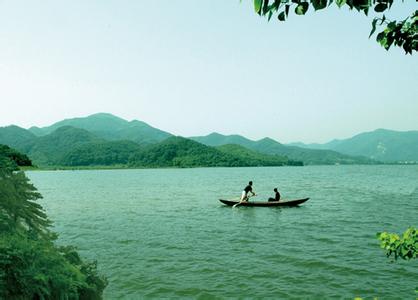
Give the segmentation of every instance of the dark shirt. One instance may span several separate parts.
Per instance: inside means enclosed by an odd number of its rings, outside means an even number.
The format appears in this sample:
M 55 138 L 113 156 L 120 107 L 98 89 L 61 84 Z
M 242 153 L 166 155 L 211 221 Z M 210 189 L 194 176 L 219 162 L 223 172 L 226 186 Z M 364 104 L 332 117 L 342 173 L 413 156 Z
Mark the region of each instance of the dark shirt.
M 276 192 L 275 195 L 275 200 L 278 201 L 279 201 L 281 196 L 279 192 Z
M 251 191 L 252 193 L 252 186 L 251 185 L 247 185 L 244 190 L 246 193 L 247 194 Z

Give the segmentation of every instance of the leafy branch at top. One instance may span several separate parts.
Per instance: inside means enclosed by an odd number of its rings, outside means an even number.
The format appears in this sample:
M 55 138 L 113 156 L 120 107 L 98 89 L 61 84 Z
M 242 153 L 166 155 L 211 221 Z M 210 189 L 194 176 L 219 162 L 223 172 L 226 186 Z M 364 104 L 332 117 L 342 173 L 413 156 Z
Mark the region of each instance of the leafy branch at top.
M 347 5 L 350 9 L 354 9 L 367 15 L 371 9 L 380 14 L 385 12 L 391 8 L 394 0 L 254 0 L 254 8 L 257 14 L 267 17 L 269 21 L 276 14 L 279 21 L 285 21 L 289 17 L 289 13 L 293 10 L 296 15 L 305 15 L 311 6 L 315 11 L 324 9 L 335 3 L 340 8 Z M 387 50 L 393 45 L 403 48 L 406 53 L 410 54 L 418 49 L 418 9 L 404 20 L 387 22 L 385 15 L 380 18 L 375 18 L 372 23 L 372 28 L 369 38 L 375 33 L 377 26 L 386 25 L 386 28 L 376 36 L 376 40 Z

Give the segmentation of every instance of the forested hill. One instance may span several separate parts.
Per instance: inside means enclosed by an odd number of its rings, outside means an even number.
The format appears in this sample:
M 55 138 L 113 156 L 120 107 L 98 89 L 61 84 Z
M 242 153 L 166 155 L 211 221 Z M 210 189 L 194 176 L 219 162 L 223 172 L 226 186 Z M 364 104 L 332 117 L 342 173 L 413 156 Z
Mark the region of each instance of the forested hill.
M 368 158 L 359 156 L 355 157 L 329 150 L 308 149 L 294 146 L 287 146 L 269 138 L 265 138 L 257 141 L 253 141 L 238 135 L 222 135 L 218 133 L 213 133 L 208 136 L 192 137 L 191 139 L 210 146 L 218 146 L 228 144 L 237 144 L 257 152 L 270 155 L 279 155 L 288 157 L 291 160 L 297 160 L 302 161 L 306 164 L 371 164 L 376 162 Z
M 33 144 L 25 153 L 37 164 L 42 166 L 45 165 L 60 165 L 65 154 L 73 149 L 83 145 L 96 143 L 100 142 L 104 142 L 104 140 L 85 130 L 67 126 L 59 128 L 50 134 L 38 138 Z
M 267 166 L 304 165 L 299 161 L 290 161 L 285 157 L 274 155 L 267 155 L 255 152 L 235 145 L 218 149 L 181 137 L 170 137 L 161 142 L 149 145 L 141 145 L 129 140 L 110 141 L 102 138 L 86 130 L 69 126 L 64 126 L 58 128 L 50 134 L 38 137 L 28 134 L 29 139 L 16 142 L 17 148 L 27 154 L 40 167 L 92 167 L 107 166 L 130 167 L 203 167 L 226 166 Z M 13 130 L 25 131 L 20 128 L 9 127 L 0 129 L 0 133 L 8 133 L 3 136 L 12 136 L 7 131 Z
M 293 162 L 289 162 L 286 157 L 265 155 L 248 150 L 244 148 L 239 148 L 240 152 L 237 151 L 236 146 L 220 148 L 218 149 L 204 145 L 195 141 L 181 137 L 172 137 L 160 143 L 146 148 L 134 154 L 130 160 L 130 165 L 138 167 L 196 167 L 200 166 L 209 167 L 217 167 L 222 166 L 227 167 L 250 166 L 280 166 L 297 163 Z M 303 162 L 297 162 L 300 166 Z
M 43 128 L 32 127 L 28 130 L 15 126 L 0 127 L 0 143 L 10 146 L 26 154 L 39 166 L 135 166 L 151 167 L 174 166 L 221 166 L 290 165 L 311 164 L 372 164 L 377 162 L 369 158 L 344 154 L 332 150 L 310 149 L 299 147 L 284 145 L 270 138 L 266 138 L 256 141 L 251 140 L 239 135 L 223 135 L 215 133 L 207 136 L 189 138 L 201 144 L 192 143 L 185 139 L 175 138 L 172 134 L 158 129 L 138 120 L 128 121 L 107 113 L 99 113 L 87 117 L 67 119 Z M 177 156 L 169 158 L 173 151 Z M 154 156 L 153 151 L 160 154 Z
M 153 127 L 141 121 L 136 120 L 128 121 L 113 115 L 106 113 L 98 113 L 86 117 L 67 119 L 56 123 L 50 126 L 41 128 L 37 127 L 31 127 L 29 131 L 38 136 L 43 136 L 51 133 L 60 127 L 67 126 L 86 130 L 94 134 L 98 137 L 108 140 L 130 140 L 139 144 L 150 144 L 160 142 L 172 135 L 171 134 Z
M 418 131 L 403 131 L 405 132 L 382 129 L 379 129 L 374 131 L 362 133 L 354 136 L 348 139 L 338 140 L 334 140 L 328 143 L 322 144 L 310 144 L 296 143 L 303 147 L 315 149 L 327 149 L 336 151 L 350 155 L 361 155 L 369 158 L 387 162 L 418 162 Z
M 216 149 L 226 153 L 232 154 L 241 158 L 246 161 L 252 161 L 254 165 L 290 165 L 299 166 L 303 165 L 303 161 L 289 160 L 286 156 L 274 155 L 270 155 L 251 150 L 242 146 L 235 144 L 225 144 L 227 145 L 217 146 Z
M 24 152 L 28 150 L 33 144 L 37 138 L 34 134 L 27 130 L 23 128 L 14 125 L 10 125 L 12 126 L 0 127 L 0 144 L 4 144 L 17 149 Z

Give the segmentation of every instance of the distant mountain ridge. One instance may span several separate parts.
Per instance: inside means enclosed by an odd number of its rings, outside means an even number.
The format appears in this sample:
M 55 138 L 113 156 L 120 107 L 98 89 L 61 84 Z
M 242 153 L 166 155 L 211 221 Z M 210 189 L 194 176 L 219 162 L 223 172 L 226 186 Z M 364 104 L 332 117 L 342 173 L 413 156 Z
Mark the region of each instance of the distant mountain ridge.
M 163 155 L 169 155 L 163 151 L 169 151 L 181 156 L 177 161 L 181 161 L 181 166 L 190 165 L 196 166 L 196 162 L 205 165 L 203 157 L 208 153 L 212 153 L 216 157 L 222 158 L 227 166 L 234 164 L 230 161 L 226 162 L 224 155 L 235 161 L 240 165 L 281 165 L 298 164 L 302 161 L 306 164 L 373 164 L 380 160 L 390 162 L 395 161 L 412 160 L 417 161 L 418 131 L 400 132 L 385 130 L 377 130 L 371 133 L 362 133 L 350 139 L 342 140 L 334 140 L 326 144 L 316 144 L 306 145 L 302 143 L 290 145 L 284 145 L 270 138 L 265 138 L 255 141 L 239 135 L 225 135 L 214 133 L 204 136 L 188 138 L 210 148 L 200 147 L 202 154 L 194 158 L 193 163 L 189 159 L 196 154 L 185 150 L 188 146 L 194 149 L 200 148 L 195 144 L 181 139 L 172 139 L 169 146 L 165 143 L 169 138 L 174 137 L 171 133 L 160 130 L 138 120 L 128 121 L 107 113 L 99 113 L 85 117 L 67 119 L 45 127 L 32 127 L 28 130 L 15 126 L 0 127 L 0 143 L 8 145 L 28 155 L 38 165 L 113 165 L 132 165 L 139 166 L 138 161 L 132 160 L 134 155 L 139 161 L 148 156 L 146 166 L 156 165 L 149 161 L 149 157 L 153 157 L 152 153 L 147 154 L 143 151 L 155 151 Z M 207 160 L 212 167 L 217 164 L 206 155 Z M 163 165 L 171 165 L 166 160 Z
M 51 133 L 58 128 L 65 126 L 70 126 L 86 130 L 102 138 L 109 140 L 130 140 L 140 144 L 150 144 L 159 142 L 173 135 L 171 134 L 153 127 L 144 122 L 136 120 L 130 121 L 130 122 L 108 113 L 98 113 L 85 117 L 66 119 L 53 124 L 53 125 L 41 128 L 37 127 L 28 128 L 30 132 L 37 136 L 43 136 Z
M 11 147 L 24 151 L 28 149 L 33 144 L 37 137 L 29 131 L 20 127 L 13 125 L 4 127 L 0 127 L 0 143 L 6 144 Z
M 176 137 L 152 127 L 142 121 L 133 121 L 129 122 L 109 114 L 97 114 L 83 118 L 68 119 L 43 128 L 33 127 L 29 130 L 14 126 L 0 128 L 0 144 L 12 145 L 26 154 L 38 165 L 47 167 L 66 166 L 70 167 L 101 166 L 152 167 L 187 167 L 240 166 L 265 166 L 304 165 L 299 161 L 289 161 L 286 157 L 275 155 L 268 155 L 255 152 L 239 146 L 217 148 L 204 145 L 186 138 Z
M 370 159 L 363 157 L 355 157 L 329 150 L 323 150 L 300 148 L 300 147 L 284 145 L 270 138 L 266 138 L 256 141 L 251 140 L 239 135 L 224 135 L 217 133 L 212 133 L 206 136 L 190 137 L 194 140 L 209 146 L 219 146 L 229 144 L 236 144 L 257 152 L 270 155 L 279 155 L 288 157 L 291 160 L 298 160 L 302 161 L 306 164 L 370 164 L 375 162 Z
M 288 159 L 280 156 L 273 156 L 256 153 L 244 148 L 237 151 L 236 147 L 241 147 L 234 145 L 233 149 L 217 148 L 204 145 L 198 142 L 182 137 L 170 137 L 164 141 L 155 145 L 151 145 L 142 150 L 135 153 L 130 159 L 130 164 L 133 166 L 142 167 L 146 166 L 151 167 L 197 167 L 201 166 L 214 167 L 224 166 L 229 167 L 252 166 L 279 166 L 288 165 Z M 292 161 L 290 164 L 295 164 Z
M 361 155 L 373 159 L 385 162 L 418 162 L 418 131 L 398 131 L 383 129 L 378 129 L 371 132 L 364 132 L 347 139 L 337 140 L 333 140 L 324 144 L 312 144 L 294 143 L 290 145 L 298 145 L 301 147 L 312 149 L 325 149 L 337 151 L 349 155 Z

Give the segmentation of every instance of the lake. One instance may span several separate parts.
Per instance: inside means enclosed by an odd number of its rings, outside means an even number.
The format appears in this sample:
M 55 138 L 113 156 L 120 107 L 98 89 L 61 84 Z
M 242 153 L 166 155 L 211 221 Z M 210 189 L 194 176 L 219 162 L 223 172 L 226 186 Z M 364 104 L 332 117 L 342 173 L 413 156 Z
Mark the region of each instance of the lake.
M 376 233 L 382 231 L 402 233 L 409 226 L 418 226 L 418 166 L 307 166 L 303 167 L 225 168 L 60 171 L 31 171 L 26 173 L 45 198 L 40 201 L 54 223 L 54 230 L 60 234 L 59 243 L 76 245 L 84 258 L 98 260 L 100 272 L 108 277 L 109 284 L 104 293 L 105 299 L 124 298 L 257 298 L 351 298 L 358 297 L 386 299 L 416 299 L 415 288 L 418 284 L 418 261 L 391 261 L 380 248 Z M 273 194 L 273 188 L 278 187 L 284 199 L 311 197 L 309 201 L 297 208 L 227 207 L 218 202 L 218 198 L 237 198 L 249 180 L 254 180 L 255 201 L 264 201 Z

